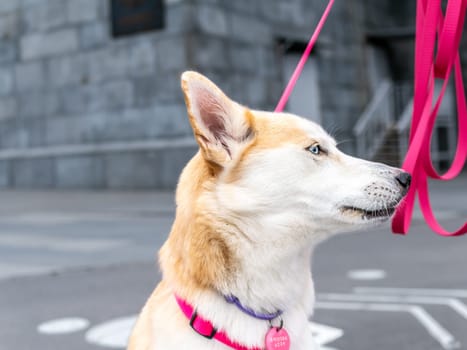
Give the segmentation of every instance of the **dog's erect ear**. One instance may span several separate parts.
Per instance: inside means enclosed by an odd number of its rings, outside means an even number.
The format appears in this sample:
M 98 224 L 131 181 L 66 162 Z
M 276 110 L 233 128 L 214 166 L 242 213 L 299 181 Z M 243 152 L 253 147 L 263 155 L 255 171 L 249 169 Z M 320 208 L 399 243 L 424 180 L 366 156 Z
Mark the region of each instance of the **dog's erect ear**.
M 182 74 L 181 82 L 190 121 L 197 141 L 206 159 L 220 166 L 224 166 L 238 155 L 245 146 L 251 143 L 254 137 L 253 124 L 253 119 L 251 114 L 248 109 L 231 100 L 213 83 L 209 79 L 198 73 L 189 71 Z

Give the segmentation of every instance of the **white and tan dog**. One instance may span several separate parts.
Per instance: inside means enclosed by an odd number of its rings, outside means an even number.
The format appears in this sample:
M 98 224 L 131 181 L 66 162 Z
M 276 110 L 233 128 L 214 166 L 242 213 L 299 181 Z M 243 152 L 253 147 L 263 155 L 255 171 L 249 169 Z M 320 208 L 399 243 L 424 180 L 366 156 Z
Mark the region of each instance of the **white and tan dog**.
M 334 140 L 317 124 L 293 115 L 251 110 L 232 101 L 208 79 L 194 71 L 182 74 L 182 86 L 192 127 L 200 150 L 188 164 L 181 175 L 176 195 L 176 217 L 169 237 L 159 253 L 163 278 L 143 309 L 131 336 L 128 350 L 182 350 L 187 349 L 224 350 L 233 348 L 218 340 L 206 338 L 217 332 L 228 338 L 236 349 L 264 349 L 266 335 L 273 325 L 277 326 L 282 322 L 290 337 L 290 350 L 315 349 L 308 325 L 313 311 L 314 289 L 310 271 L 311 250 L 314 245 L 334 233 L 358 229 L 379 223 L 391 217 L 396 207 L 407 191 L 411 176 L 398 169 L 350 157 L 339 151 Z M 256 315 L 276 317 L 271 321 L 260 319 Z M 200 326 L 190 327 L 193 322 L 205 322 Z M 237 297 L 236 302 L 226 301 L 229 296 Z M 287 345 L 277 344 L 277 349 L 285 349 Z

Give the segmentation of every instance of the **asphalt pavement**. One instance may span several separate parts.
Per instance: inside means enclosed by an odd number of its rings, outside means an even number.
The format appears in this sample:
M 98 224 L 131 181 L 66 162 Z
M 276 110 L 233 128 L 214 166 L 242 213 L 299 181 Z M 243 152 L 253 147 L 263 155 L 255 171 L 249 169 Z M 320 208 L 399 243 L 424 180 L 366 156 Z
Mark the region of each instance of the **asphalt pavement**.
M 174 213 L 173 192 L 102 192 L 2 191 L 0 197 L 0 350 L 51 350 L 122 349 L 135 316 L 160 278 L 155 254 L 170 230 Z M 467 237 L 443 238 L 432 233 L 416 209 L 410 234 L 403 236 L 391 234 L 389 224 L 370 231 L 339 235 L 325 242 L 317 248 L 311 265 L 318 295 L 313 330 L 323 348 L 343 350 L 404 349 L 416 350 L 453 349 L 467 349 Z M 435 211 L 443 224 L 452 229 L 462 224 L 467 218 L 467 173 L 454 181 L 434 183 L 430 190 Z

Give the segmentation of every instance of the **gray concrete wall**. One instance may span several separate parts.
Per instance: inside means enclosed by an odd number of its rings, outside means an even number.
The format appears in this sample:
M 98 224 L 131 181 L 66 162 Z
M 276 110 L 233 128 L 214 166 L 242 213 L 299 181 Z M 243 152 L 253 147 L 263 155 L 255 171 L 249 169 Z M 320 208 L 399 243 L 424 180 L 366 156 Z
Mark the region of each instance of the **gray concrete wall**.
M 279 38 L 305 42 L 311 34 L 325 5 L 322 1 L 298 0 L 167 0 L 166 29 L 115 39 L 110 36 L 109 0 L 0 0 L 0 187 L 116 188 L 170 188 L 175 185 L 179 171 L 196 149 L 187 119 L 179 84 L 179 74 L 188 68 L 203 72 L 235 99 L 255 109 L 273 109 L 285 84 L 282 72 L 281 51 L 277 43 Z M 316 48 L 321 74 L 323 124 L 342 138 L 351 138 L 351 129 L 367 99 L 364 75 L 364 36 L 363 9 L 359 1 L 337 2 Z M 342 146 L 351 153 L 352 142 Z
M 354 136 L 352 130 L 373 92 L 368 90 L 368 84 L 366 56 L 365 50 L 366 46 L 365 10 L 362 1 L 337 1 L 320 38 L 320 45 L 318 49 L 321 85 L 323 125 L 340 143 L 339 147 L 344 151 L 351 154 L 355 153 Z

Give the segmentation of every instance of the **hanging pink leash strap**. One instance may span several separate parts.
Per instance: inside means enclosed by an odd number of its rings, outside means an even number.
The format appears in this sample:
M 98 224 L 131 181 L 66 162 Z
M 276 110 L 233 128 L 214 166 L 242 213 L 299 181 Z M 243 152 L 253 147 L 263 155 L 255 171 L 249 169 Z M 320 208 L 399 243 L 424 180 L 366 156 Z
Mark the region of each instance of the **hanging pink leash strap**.
M 395 233 L 407 233 L 410 227 L 416 194 L 419 193 L 420 205 L 425 218 L 429 226 L 437 233 L 444 236 L 455 236 L 467 233 L 467 222 L 455 232 L 446 231 L 437 221 L 431 207 L 428 190 L 428 177 L 440 180 L 450 180 L 456 177 L 463 169 L 467 156 L 467 108 L 462 77 L 462 73 L 458 51 L 464 23 L 467 4 L 467 0 L 448 0 L 445 16 L 441 8 L 441 0 L 418 0 L 417 5 L 415 59 L 414 103 L 412 123 L 409 140 L 409 149 L 403 165 L 404 169 L 412 174 L 412 184 L 406 199 L 399 208 L 393 221 L 392 226 Z M 453 163 L 448 171 L 442 175 L 438 174 L 432 163 L 430 152 L 430 144 L 438 112 L 453 68 L 454 72 L 458 119 L 458 143 Z M 280 99 L 275 111 L 280 113 L 284 108 L 309 56 L 334 2 L 330 0 L 325 11 Z M 441 91 L 433 107 L 435 83 L 435 78 L 444 80 Z M 438 33 L 438 47 L 435 46 Z
M 320 33 L 331 10 L 335 0 L 330 0 L 307 46 L 285 89 L 275 109 L 275 112 L 282 112 L 295 86 L 297 81 L 301 74 L 307 60 L 317 40 Z
M 409 149 L 403 165 L 404 169 L 413 175 L 412 185 L 406 199 L 400 207 L 393 221 L 393 232 L 405 234 L 409 230 L 416 194 L 419 194 L 420 206 L 427 223 L 435 232 L 443 236 L 457 236 L 467 233 L 467 222 L 457 230 L 453 232 L 446 231 L 437 221 L 431 207 L 428 190 L 428 178 L 443 180 L 450 180 L 456 177 L 463 169 L 467 156 L 467 108 L 465 99 L 460 60 L 458 52 L 467 6 L 467 0 L 449 0 L 444 16 L 441 9 L 441 0 L 419 0 L 417 4 L 416 38 L 415 53 L 415 79 L 413 116 L 409 142 Z M 449 170 L 441 176 L 434 168 L 430 154 L 430 144 L 438 112 L 453 68 L 454 73 L 458 118 L 458 144 L 453 162 Z M 443 80 L 443 85 L 434 105 L 433 101 L 435 85 L 435 78 Z M 436 34 L 438 34 L 438 45 L 436 49 Z

